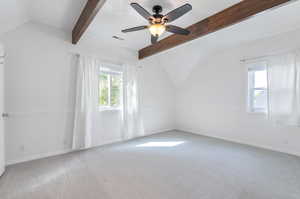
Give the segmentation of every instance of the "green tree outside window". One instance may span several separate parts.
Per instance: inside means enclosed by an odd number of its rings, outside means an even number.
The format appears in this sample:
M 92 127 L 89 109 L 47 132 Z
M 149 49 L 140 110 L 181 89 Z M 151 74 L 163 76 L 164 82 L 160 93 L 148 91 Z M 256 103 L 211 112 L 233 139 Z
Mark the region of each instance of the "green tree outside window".
M 101 73 L 99 76 L 99 94 L 100 92 L 99 99 L 99 106 L 106 107 L 119 107 L 121 103 L 122 82 L 122 75 L 120 74 L 113 74 Z

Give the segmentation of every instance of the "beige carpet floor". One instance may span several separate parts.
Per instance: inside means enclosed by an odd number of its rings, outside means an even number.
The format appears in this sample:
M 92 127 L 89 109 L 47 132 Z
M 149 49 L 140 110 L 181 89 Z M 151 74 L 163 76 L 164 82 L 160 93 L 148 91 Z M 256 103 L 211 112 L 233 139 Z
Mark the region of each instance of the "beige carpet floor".
M 173 131 L 160 134 L 127 142 L 110 145 L 86 151 L 73 153 L 19 164 L 8 167 L 6 173 L 0 179 L 0 199 L 7 199 L 300 199 L 300 158 L 293 156 L 201 136 L 180 132 Z

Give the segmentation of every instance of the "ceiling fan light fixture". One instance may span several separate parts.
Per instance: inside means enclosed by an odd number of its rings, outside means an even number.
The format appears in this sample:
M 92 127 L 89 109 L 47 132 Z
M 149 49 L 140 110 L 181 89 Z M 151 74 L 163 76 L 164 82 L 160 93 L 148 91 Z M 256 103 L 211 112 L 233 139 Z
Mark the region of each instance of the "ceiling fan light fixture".
M 168 32 L 181 35 L 189 35 L 190 31 L 177 26 L 171 25 L 169 23 L 174 21 L 184 15 L 188 12 L 192 10 L 192 6 L 188 3 L 172 11 L 165 15 L 161 14 L 163 10 L 162 6 L 158 5 L 154 6 L 153 9 L 154 14 L 150 14 L 147 10 L 137 3 L 131 3 L 130 5 L 145 19 L 147 20 L 150 25 L 147 25 L 130 28 L 122 30 L 123 33 L 127 33 L 132 32 L 148 29 L 150 31 L 151 35 L 151 43 L 153 44 L 157 43 L 159 38 L 165 31 Z
M 162 24 L 153 24 L 149 26 L 149 30 L 153 36 L 161 36 L 166 30 L 166 26 Z

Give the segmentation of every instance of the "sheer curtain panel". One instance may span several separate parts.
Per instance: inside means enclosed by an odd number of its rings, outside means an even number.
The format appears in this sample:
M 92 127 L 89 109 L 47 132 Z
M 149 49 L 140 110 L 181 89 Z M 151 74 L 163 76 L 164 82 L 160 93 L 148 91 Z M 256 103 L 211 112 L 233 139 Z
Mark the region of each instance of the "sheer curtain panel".
M 78 59 L 77 85 L 76 96 L 76 101 L 75 114 L 73 136 L 73 150 L 85 149 L 91 147 L 92 143 L 92 134 L 93 126 L 97 117 L 95 117 L 98 112 L 99 84 L 99 74 L 100 64 L 98 60 L 91 57 L 79 56 Z
M 293 126 L 300 126 L 300 68 L 300 58 L 299 53 L 289 53 L 289 54 L 274 56 L 270 57 L 268 67 L 269 91 L 269 118 L 277 123 L 284 125 Z
M 141 115 L 140 104 L 139 88 L 140 88 L 138 67 L 133 65 L 126 65 L 125 64 L 124 69 L 123 102 L 123 131 L 122 136 L 123 140 L 126 140 L 131 139 L 136 137 L 140 137 L 145 135 L 142 117 Z

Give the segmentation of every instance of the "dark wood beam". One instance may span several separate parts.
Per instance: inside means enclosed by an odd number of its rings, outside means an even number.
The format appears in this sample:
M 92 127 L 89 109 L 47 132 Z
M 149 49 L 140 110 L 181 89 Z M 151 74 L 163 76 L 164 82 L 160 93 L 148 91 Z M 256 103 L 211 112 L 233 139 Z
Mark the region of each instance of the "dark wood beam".
M 139 59 L 142 59 L 175 47 L 182 44 L 204 36 L 208 34 L 230 26 L 245 20 L 264 11 L 271 9 L 289 2 L 296 1 L 294 0 L 244 0 L 239 3 L 201 21 L 186 28 L 191 31 L 191 34 L 187 36 L 177 35 L 172 35 L 164 39 L 153 45 L 151 45 L 139 51 Z
M 72 42 L 73 44 L 77 44 L 80 39 L 97 14 L 104 4 L 106 0 L 88 0 L 87 4 L 85 5 L 84 9 L 81 14 L 72 32 Z

